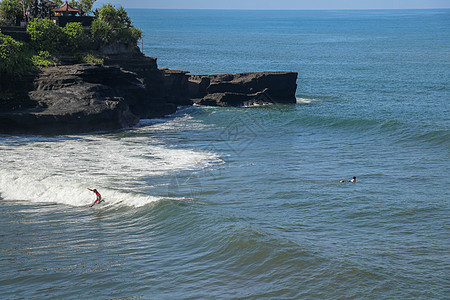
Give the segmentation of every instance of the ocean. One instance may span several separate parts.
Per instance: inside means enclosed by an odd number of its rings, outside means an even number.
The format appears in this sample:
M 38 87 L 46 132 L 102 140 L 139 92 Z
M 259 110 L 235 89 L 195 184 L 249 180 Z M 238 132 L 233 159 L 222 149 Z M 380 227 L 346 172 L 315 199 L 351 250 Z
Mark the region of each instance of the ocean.
M 134 25 L 144 31 L 143 52 L 157 58 L 159 67 L 189 71 L 194 74 L 272 71 L 295 71 L 299 73 L 296 105 L 285 105 L 229 108 L 207 107 L 181 107 L 177 113 L 162 119 L 144 120 L 134 128 L 120 131 L 61 136 L 0 136 L 0 298 L 5 299 L 441 299 L 448 299 L 450 292 L 450 188 L 450 10 L 295 11 L 139 10 L 129 9 Z M 104 204 L 88 208 L 96 196 L 86 188 L 97 188 L 106 200 Z M 338 182 L 357 176 L 357 183 Z

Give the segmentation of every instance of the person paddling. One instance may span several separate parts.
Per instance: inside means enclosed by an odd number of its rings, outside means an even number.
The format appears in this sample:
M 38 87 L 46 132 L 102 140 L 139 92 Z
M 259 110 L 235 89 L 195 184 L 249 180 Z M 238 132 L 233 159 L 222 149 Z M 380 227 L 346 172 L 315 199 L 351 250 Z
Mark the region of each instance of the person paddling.
M 346 182 L 356 182 L 356 177 L 354 176 L 351 180 L 345 181 L 347 180 L 340 180 L 341 183 Z
M 90 207 L 94 206 L 97 202 L 98 204 L 105 200 L 102 199 L 102 198 L 101 194 L 95 189 L 89 189 L 89 188 L 87 189 L 95 193 L 97 197 L 93 204 L 88 207 Z

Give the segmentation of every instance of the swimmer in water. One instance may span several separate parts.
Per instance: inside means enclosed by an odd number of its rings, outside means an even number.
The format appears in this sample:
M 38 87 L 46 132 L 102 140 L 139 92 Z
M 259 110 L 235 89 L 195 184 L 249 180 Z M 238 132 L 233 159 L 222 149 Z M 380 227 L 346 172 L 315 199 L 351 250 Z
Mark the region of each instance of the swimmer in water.
M 351 180 L 345 181 L 347 180 L 340 180 L 341 183 L 346 182 L 356 182 L 356 177 L 354 176 Z

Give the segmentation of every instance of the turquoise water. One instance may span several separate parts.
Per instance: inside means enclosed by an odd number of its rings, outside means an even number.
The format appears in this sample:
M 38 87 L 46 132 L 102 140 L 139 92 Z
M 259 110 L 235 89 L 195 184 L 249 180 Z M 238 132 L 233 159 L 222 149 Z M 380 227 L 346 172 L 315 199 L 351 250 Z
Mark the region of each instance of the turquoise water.
M 138 127 L 120 132 L 51 137 L 29 136 L 0 136 L 0 179 L 0 298 L 187 299 L 243 298 L 248 299 L 447 299 L 449 294 L 449 232 L 450 18 L 450 10 L 372 11 L 221 11 L 130 10 L 135 25 L 145 30 L 144 53 L 158 58 L 159 67 L 188 70 L 195 74 L 285 70 L 299 72 L 296 106 L 234 108 L 195 107 L 183 108 L 175 115 L 165 119 L 142 121 Z M 87 207 L 96 197 L 86 189 L 96 187 L 106 199 L 106 203 L 93 209 Z M 356 176 L 357 183 L 338 183 Z

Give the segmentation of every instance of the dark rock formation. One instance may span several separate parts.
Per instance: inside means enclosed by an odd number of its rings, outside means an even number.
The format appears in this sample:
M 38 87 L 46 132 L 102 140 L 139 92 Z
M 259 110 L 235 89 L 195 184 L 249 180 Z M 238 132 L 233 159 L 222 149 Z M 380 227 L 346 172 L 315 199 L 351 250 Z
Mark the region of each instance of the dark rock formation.
M 193 102 L 200 105 L 221 106 L 245 106 L 275 104 L 296 104 L 295 94 L 297 86 L 296 82 L 297 78 L 297 72 L 269 72 L 228 74 L 214 75 L 188 75 L 188 71 L 181 71 L 162 69 L 160 70 L 164 75 L 164 85 L 167 94 L 169 94 L 173 103 L 177 103 L 181 105 L 188 105 Z
M 296 100 L 295 96 L 296 88 L 297 73 L 293 72 L 262 72 L 260 73 L 245 73 L 233 74 L 211 75 L 193 75 L 189 77 L 189 91 L 190 97 L 194 99 L 194 102 L 203 105 L 230 106 L 244 106 L 255 105 L 278 104 L 295 104 Z
M 14 132 L 63 134 L 99 130 L 109 130 L 133 126 L 142 118 L 151 118 L 164 116 L 176 111 L 177 105 L 168 103 L 163 99 L 153 98 L 148 95 L 148 91 L 141 78 L 135 73 L 113 66 L 73 65 L 45 69 L 33 79 L 34 88 L 27 92 L 29 102 L 35 104 L 22 109 L 0 111 L 0 132 L 14 133 Z
M 189 83 L 188 82 L 188 71 L 183 71 L 164 69 L 160 69 L 161 74 L 163 74 L 164 79 L 163 84 L 164 90 L 166 95 L 168 95 L 168 101 L 184 106 L 190 105 L 194 104 L 188 92 Z
M 44 69 L 42 73 L 37 75 L 34 81 L 34 89 L 28 93 L 30 100 L 36 103 L 35 107 L 16 111 L 0 113 L 0 128 L 12 132 L 49 133 L 70 133 L 97 130 L 115 129 L 135 125 L 139 119 L 131 113 L 122 95 L 127 94 L 136 97 L 145 90 L 139 82 L 134 79 L 133 75 L 112 67 L 106 67 L 82 65 L 73 66 L 64 66 Z
M 36 75 L 35 73 L 30 73 L 25 75 L 20 78 L 11 78 L 4 75 L 0 73 L 0 112 L 6 112 L 23 109 L 35 107 L 37 103 L 31 100 L 27 92 L 34 89 L 33 82 Z
M 50 68 L 13 80 L 0 77 L 0 133 L 40 133 L 63 134 L 124 128 L 134 126 L 140 119 L 160 117 L 174 113 L 179 105 L 191 105 L 195 102 L 202 105 L 229 106 L 237 106 L 261 104 L 295 103 L 295 97 L 297 73 L 289 72 L 272 72 L 214 75 L 190 75 L 185 71 L 177 71 L 157 68 L 156 59 L 135 53 L 127 56 L 110 56 L 103 65 L 69 65 Z

